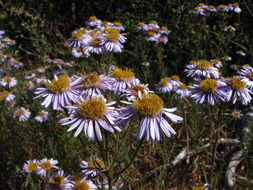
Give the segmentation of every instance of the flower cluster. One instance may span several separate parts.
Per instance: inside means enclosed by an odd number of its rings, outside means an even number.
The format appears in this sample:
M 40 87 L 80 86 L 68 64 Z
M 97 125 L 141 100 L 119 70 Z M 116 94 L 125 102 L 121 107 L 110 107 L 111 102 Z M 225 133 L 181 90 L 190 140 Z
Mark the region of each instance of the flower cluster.
M 168 26 L 162 26 L 162 27 L 158 25 L 157 21 L 152 20 L 150 23 L 146 24 L 143 22 L 139 22 L 137 28 L 138 30 L 142 31 L 145 35 L 145 39 L 148 41 L 152 41 L 158 43 L 162 43 L 166 44 L 168 41 L 168 35 L 172 32 L 166 27 Z
M 108 189 L 108 185 L 105 180 L 103 180 L 104 177 L 100 171 L 106 166 L 103 161 L 99 159 L 86 161 L 82 161 L 81 166 L 82 170 L 80 174 L 76 176 L 72 176 L 65 173 L 62 169 L 57 166 L 58 162 L 57 160 L 45 158 L 41 160 L 30 160 L 26 161 L 23 165 L 23 172 L 37 175 L 41 179 L 45 185 L 45 189 L 50 190 L 56 189 L 67 190 L 92 190 L 104 188 L 102 189 Z M 103 182 L 100 182 L 96 177 L 100 176 L 100 181 L 102 177 Z M 119 189 L 115 184 L 112 189 Z M 96 180 L 96 184 L 92 182 Z M 123 183 L 119 186 L 123 187 Z
M 211 12 L 227 12 L 232 11 L 236 13 L 240 13 L 241 12 L 241 8 L 239 7 L 239 3 L 228 4 L 228 5 L 221 4 L 217 6 L 211 5 L 207 5 L 203 3 L 199 3 L 199 5 L 194 8 L 192 12 L 198 14 L 205 16 L 209 16 Z
M 2 36 L 6 33 L 5 32 L 4 30 L 0 30 L 0 49 L 8 47 L 16 44 L 16 41 L 11 39 L 11 38 L 7 36 Z
M 71 38 L 66 42 L 66 46 L 72 48 L 72 53 L 76 58 L 83 57 L 88 57 L 91 53 L 100 54 L 104 54 L 114 52 L 118 53 L 123 51 L 123 45 L 126 41 L 125 33 L 120 33 L 126 29 L 121 22 L 116 21 L 114 22 L 102 21 L 96 18 L 95 16 L 91 16 L 86 23 L 89 28 L 80 28 L 72 32 Z

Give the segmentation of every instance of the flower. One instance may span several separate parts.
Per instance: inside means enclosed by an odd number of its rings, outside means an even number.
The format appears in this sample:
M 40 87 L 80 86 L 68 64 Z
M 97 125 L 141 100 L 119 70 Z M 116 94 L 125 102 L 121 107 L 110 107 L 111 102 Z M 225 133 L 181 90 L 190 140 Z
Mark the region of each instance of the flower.
M 37 172 L 39 168 L 39 164 L 37 160 L 35 159 L 33 160 L 28 160 L 23 166 L 23 171 L 27 173 L 35 173 Z
M 222 57 L 223 60 L 227 61 L 231 61 L 232 59 L 232 57 L 225 55 L 227 56 Z
M 111 85 L 115 80 L 107 76 L 103 75 L 97 75 L 96 73 L 92 73 L 83 77 L 82 81 L 81 81 L 79 90 L 81 91 L 80 94 L 80 96 L 85 97 L 90 97 L 94 95 L 102 95 L 102 91 L 111 89 Z
M 126 97 L 128 101 L 130 101 L 134 100 L 140 96 L 142 94 L 152 93 L 154 91 L 150 91 L 148 87 L 148 84 L 145 85 L 138 82 L 139 83 L 134 84 L 129 88 L 125 90 L 124 91 L 122 95 L 120 96 L 125 97 Z
M 72 189 L 74 185 L 73 184 L 69 178 L 69 176 L 66 176 L 64 173 L 64 171 L 60 170 L 58 172 L 53 175 L 49 177 L 48 182 L 46 186 L 46 189 L 49 190 L 57 189 L 62 190 L 70 190 Z
M 62 125 L 67 125 L 71 124 L 70 128 L 67 130 L 68 132 L 72 130 L 77 128 L 77 129 L 74 135 L 75 137 L 79 135 L 83 129 L 85 134 L 89 139 L 93 140 L 97 139 L 102 142 L 102 136 L 100 128 L 104 128 L 105 130 L 113 133 L 115 131 L 113 130 L 122 131 L 116 126 L 115 125 L 115 121 L 118 116 L 118 114 L 114 107 L 110 107 L 116 103 L 117 102 L 114 102 L 106 103 L 106 100 L 101 96 L 94 96 L 89 99 L 85 100 L 83 99 L 75 106 L 66 106 L 66 108 L 70 110 L 70 116 L 61 120 Z M 69 122 L 64 122 L 66 120 Z
M 209 61 L 214 64 L 215 67 L 220 68 L 222 67 L 222 62 L 218 59 L 214 59 Z
M 175 92 L 176 92 L 176 95 L 177 93 L 180 97 L 181 98 L 190 96 L 191 92 L 188 88 L 188 86 L 187 85 L 182 83 L 177 89 Z
M 226 86 L 224 89 L 226 96 L 227 101 L 233 100 L 232 101 L 232 103 L 235 104 L 237 100 L 239 100 L 241 101 L 243 105 L 248 105 L 252 99 L 250 95 L 251 94 L 253 93 L 247 88 L 247 84 L 240 78 L 235 76 L 231 78 L 230 78 L 225 81 L 227 85 Z
M 172 84 L 173 88 L 173 90 L 175 90 L 183 83 L 180 81 L 180 77 L 177 75 L 172 75 L 170 78 L 170 83 Z
M 166 77 L 165 77 L 161 79 L 159 83 L 159 84 L 156 85 L 157 90 L 162 92 L 163 93 L 171 92 L 173 90 L 173 86 L 171 82 L 170 83 L 170 78 Z
M 59 167 L 55 165 L 58 164 L 58 161 L 56 160 L 44 158 L 45 159 L 40 160 L 39 162 L 39 166 L 40 166 L 37 172 L 38 175 L 42 177 L 46 177 L 47 172 L 51 170 L 53 168 L 58 169 Z
M 120 42 L 119 37 L 119 30 L 115 29 L 110 29 L 108 33 L 106 34 L 105 35 L 105 39 L 104 46 L 106 50 L 106 51 L 111 52 L 121 52 L 123 48 L 123 46 Z
M 101 159 L 97 159 L 95 160 L 89 160 L 88 162 L 84 161 L 81 162 L 81 168 L 83 168 L 82 172 L 87 176 L 94 177 L 98 176 L 100 174 L 100 170 L 104 168 L 105 168 L 105 164 Z
M 29 110 L 22 107 L 21 108 L 17 108 L 14 113 L 13 118 L 18 118 L 20 122 L 21 120 L 22 122 L 28 120 L 28 118 L 29 118 L 31 114 Z
M 226 26 L 224 29 L 224 31 L 234 32 L 236 30 L 233 26 L 229 25 L 230 26 Z
M 48 82 L 45 88 L 37 88 L 35 92 L 33 93 L 38 94 L 40 94 L 34 98 L 42 97 L 40 96 L 45 97 L 44 102 L 43 100 L 42 106 L 48 107 L 51 103 L 54 110 L 61 110 L 64 106 L 69 105 L 71 105 L 71 101 L 75 102 L 77 98 L 78 91 L 73 87 L 81 82 L 81 78 L 77 79 L 76 80 L 72 82 L 68 75 L 60 75 L 59 78 L 55 76 L 55 80 L 54 78 L 53 80 Z
M 86 25 L 91 26 L 92 27 L 101 25 L 102 22 L 99 18 L 98 20 L 96 16 L 90 16 L 88 21 L 86 21 Z
M 138 83 L 139 80 L 137 78 L 136 79 L 134 74 L 129 68 L 123 69 L 116 67 L 115 67 L 111 75 L 111 77 L 115 79 L 115 81 L 112 85 L 112 89 L 115 94 L 119 94 L 121 93 L 128 88 L 130 88 L 134 83 Z
M 70 40 L 69 38 L 65 45 L 71 48 L 75 48 L 80 47 L 87 45 L 88 42 L 90 42 L 91 38 L 90 36 L 86 34 L 86 29 L 82 28 L 79 29 L 74 31 L 73 31 Z
M 193 60 L 195 61 L 191 61 L 190 64 L 187 65 L 185 71 L 187 74 L 187 76 L 189 76 L 193 78 L 193 79 L 198 81 L 201 77 L 208 78 L 213 78 L 211 77 L 218 78 L 219 78 L 220 74 L 218 69 L 214 67 L 212 63 L 210 61 L 206 60 Z
M 233 3 L 232 6 L 232 10 L 233 8 L 234 12 L 239 13 L 241 12 L 241 8 L 239 7 L 239 3 Z
M 12 93 L 6 90 L 2 91 L 0 93 L 0 101 L 10 102 L 14 100 L 15 96 L 16 95 L 10 94 Z
M 191 96 L 194 100 L 195 98 L 195 102 L 201 104 L 205 101 L 207 101 L 207 103 L 213 105 L 216 103 L 220 103 L 220 101 L 225 101 L 224 96 L 225 96 L 224 87 L 226 84 L 223 82 L 219 80 L 213 79 L 205 79 L 201 81 L 200 84 L 195 84 L 192 86 L 189 87 L 193 90 L 191 90 Z
M 238 51 L 236 51 L 236 53 L 242 56 L 246 56 L 246 53 L 244 51 L 240 50 Z
M 41 110 L 35 118 L 35 120 L 41 123 L 47 120 L 49 116 L 47 111 L 42 110 L 42 112 Z
M 232 117 L 236 119 L 241 119 L 243 116 L 242 112 L 241 114 L 242 110 L 234 110 L 231 114 Z
M 74 185 L 73 190 L 94 190 L 98 189 L 96 185 L 90 180 L 88 180 L 84 178 L 82 179 L 74 180 L 74 184 L 73 182 Z
M 8 86 L 10 88 L 16 86 L 17 82 L 17 81 L 14 77 L 6 76 L 0 81 L 0 84 L 3 86 Z
M 158 141 L 162 140 L 162 133 L 164 133 L 167 137 L 171 137 L 172 133 L 174 136 L 176 133 L 169 123 L 168 123 L 164 117 L 165 116 L 173 122 L 183 121 L 183 118 L 171 113 L 172 112 L 176 111 L 177 108 L 173 108 L 169 109 L 164 107 L 164 102 L 158 95 L 154 94 L 144 94 L 138 98 L 131 103 L 129 102 L 122 102 L 131 105 L 127 107 L 123 107 L 119 108 L 120 116 L 121 116 L 118 120 L 116 124 L 121 125 L 126 125 L 127 121 L 133 118 L 138 115 L 141 117 L 140 126 L 137 137 L 137 140 L 141 140 L 145 133 L 146 137 L 146 140 Z
M 242 81 L 246 83 L 247 88 L 249 88 L 253 93 L 253 68 L 250 66 L 244 65 L 242 68 L 237 70 L 238 73 L 241 77 Z

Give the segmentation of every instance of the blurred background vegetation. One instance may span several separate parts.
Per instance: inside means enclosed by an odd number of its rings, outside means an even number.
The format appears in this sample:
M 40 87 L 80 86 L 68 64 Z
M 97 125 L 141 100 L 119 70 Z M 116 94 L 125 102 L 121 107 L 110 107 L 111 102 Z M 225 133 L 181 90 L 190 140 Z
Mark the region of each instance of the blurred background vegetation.
M 219 14 L 214 14 L 208 18 L 194 14 L 190 11 L 201 2 L 214 5 L 234 3 L 230 1 L 160 0 L 61 0 L 43 0 L 39 1 L 29 0 L 16 1 L 8 0 L 0 1 L 0 30 L 5 30 L 8 35 L 18 43 L 13 50 L 13 55 L 21 58 L 25 65 L 22 71 L 26 72 L 45 64 L 46 59 L 59 57 L 66 61 L 73 61 L 77 64 L 76 71 L 83 67 L 87 72 L 94 71 L 94 58 L 80 59 L 74 58 L 68 48 L 64 46 L 64 42 L 69 38 L 72 31 L 81 27 L 85 26 L 85 22 L 89 17 L 94 15 L 103 20 L 122 22 L 126 26 L 127 40 L 122 53 L 113 55 L 113 63 L 121 66 L 133 68 L 137 75 L 144 83 L 148 83 L 152 87 L 164 76 L 179 75 L 184 82 L 188 80 L 183 71 L 186 64 L 195 59 L 209 59 L 220 58 L 226 55 L 232 56 L 234 64 L 248 64 L 253 65 L 253 32 L 252 28 L 253 18 L 253 4 L 250 0 L 238 1 L 242 10 L 240 14 L 233 13 Z M 199 140 L 206 137 L 213 138 L 217 134 L 211 131 L 210 124 L 216 113 L 209 117 L 205 116 L 214 111 L 207 107 L 202 107 L 185 102 L 180 102 L 172 97 L 164 96 L 169 102 L 168 107 L 178 106 L 182 115 L 187 114 L 187 122 L 184 127 L 178 130 L 178 134 L 175 138 L 166 140 L 161 144 L 152 144 L 148 143 L 140 154 L 139 159 L 128 173 L 132 179 L 144 176 L 143 181 L 137 182 L 129 179 L 133 189 L 163 189 L 170 187 L 177 187 L 182 190 L 190 183 L 195 176 L 201 176 L 201 181 L 212 183 L 213 187 L 218 189 L 227 188 L 224 179 L 228 160 L 234 149 L 229 147 L 218 146 L 185 161 L 175 167 L 157 171 L 149 177 L 145 176 L 149 171 L 174 159 L 179 152 L 186 146 L 186 138 L 190 138 L 192 150 L 205 144 Z M 56 116 L 52 116 L 49 124 L 38 124 L 33 121 L 25 124 L 13 120 L 11 115 L 6 112 L 6 107 L 1 104 L 0 109 L 1 114 L 0 149 L 0 189 L 35 189 L 40 187 L 35 185 L 31 188 L 24 185 L 25 177 L 21 171 L 22 164 L 28 159 L 46 157 L 52 157 L 59 160 L 61 166 L 70 173 L 79 167 L 80 156 L 83 155 L 87 157 L 78 140 L 73 138 L 72 134 L 67 134 L 65 128 L 59 126 Z M 135 27 L 139 21 L 149 22 L 151 20 L 157 20 L 160 25 L 168 26 L 171 31 L 168 44 L 162 45 L 146 42 L 141 34 Z M 247 179 L 252 179 L 252 144 L 249 144 L 245 155 L 244 164 L 238 175 L 246 176 L 240 179 L 239 189 L 251 188 L 252 182 Z M 22 99 L 22 105 L 28 105 L 35 110 L 40 110 L 38 100 L 32 100 L 33 95 L 25 93 L 21 85 L 17 91 L 27 98 Z M 236 125 L 247 125 L 232 121 L 225 127 L 235 127 L 223 137 L 232 137 L 237 133 Z M 233 25 L 236 29 L 236 33 L 224 34 L 223 28 L 227 25 Z M 248 53 L 246 57 L 237 57 L 236 50 L 242 50 Z M 217 159 L 209 155 L 215 151 L 219 152 Z M 151 67 L 147 68 L 142 66 L 142 62 L 149 62 Z M 213 163 L 218 163 L 212 171 L 208 171 Z M 230 71 L 228 65 L 226 72 Z M 249 142 L 253 139 L 249 136 Z M 212 178 L 214 174 L 219 176 Z M 242 184 L 247 185 L 242 188 Z

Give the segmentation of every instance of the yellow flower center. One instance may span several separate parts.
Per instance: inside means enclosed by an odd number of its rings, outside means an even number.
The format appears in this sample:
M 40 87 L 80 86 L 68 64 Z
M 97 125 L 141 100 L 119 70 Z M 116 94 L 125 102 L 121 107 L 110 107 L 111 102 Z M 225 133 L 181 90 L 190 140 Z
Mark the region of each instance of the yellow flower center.
M 237 111 L 235 111 L 231 113 L 232 117 L 239 118 L 243 115 L 239 112 Z
M 91 42 L 90 42 L 92 46 L 99 46 L 102 40 L 99 38 L 93 38 Z
M 167 77 L 165 77 L 161 79 L 160 82 L 161 87 L 162 86 L 166 86 L 168 84 L 169 78 Z
M 253 79 L 253 72 L 249 72 L 251 73 L 248 73 L 248 77 L 251 79 Z
M 5 91 L 0 92 L 0 101 L 2 101 L 6 100 L 6 97 L 11 93 L 9 92 L 5 90 Z
M 91 74 L 87 76 L 83 79 L 82 83 L 85 87 L 86 88 L 90 88 L 98 85 L 101 81 L 100 77 L 96 74 Z
M 236 8 L 237 7 L 239 7 L 239 3 L 233 3 L 232 6 Z
M 102 24 L 102 26 L 106 26 L 110 23 L 107 21 L 103 21 Z
M 153 116 L 157 115 L 162 111 L 163 105 L 163 101 L 158 95 L 154 94 L 144 94 L 140 99 L 134 100 L 133 105 L 134 110 L 139 114 L 142 115 Z
M 85 181 L 79 181 L 77 182 L 76 183 L 76 184 L 74 188 L 74 190 L 90 190 L 90 188 L 89 184 Z
M 46 161 L 42 163 L 41 166 L 42 168 L 46 170 L 50 170 L 52 167 L 52 165 L 50 161 Z
M 95 169 L 96 168 L 104 168 L 105 166 L 104 162 L 102 160 L 98 159 L 95 160 L 97 161 L 89 161 L 88 163 L 88 167 L 91 168 Z
M 167 31 L 169 29 L 165 26 L 162 26 L 161 30 L 163 30 Z
M 138 25 L 140 26 L 144 26 L 146 24 L 143 22 L 139 22 Z
M 154 24 L 158 24 L 157 21 L 153 20 L 152 19 L 150 23 Z
M 203 91 L 207 93 L 211 93 L 215 91 L 217 87 L 217 81 L 214 79 L 206 79 L 200 82 L 200 87 Z
M 104 114 L 106 110 L 106 105 L 104 101 L 101 97 L 96 97 L 94 98 L 90 99 L 92 100 L 82 102 L 82 104 L 78 106 L 79 108 L 79 113 L 82 117 L 90 119 L 100 119 L 104 117 Z
M 117 21 L 113 23 L 115 24 L 114 25 L 118 27 L 121 27 L 122 25 L 122 23 Z
M 27 167 L 29 171 L 36 172 L 38 169 L 38 164 L 36 163 L 30 163 L 30 165 L 29 163 Z
M 25 110 L 21 108 L 22 109 L 19 109 L 16 113 L 15 111 L 15 116 L 19 117 L 25 114 Z
M 113 33 L 108 33 L 106 36 L 106 37 L 108 41 L 117 42 L 119 41 L 118 35 Z
M 196 64 L 198 68 L 203 70 L 208 69 L 212 66 L 212 63 L 210 61 L 206 60 L 199 60 L 194 64 Z
M 62 93 L 70 88 L 70 82 L 69 77 L 65 75 L 61 75 L 58 79 L 54 79 L 51 81 L 52 82 L 47 84 L 49 89 L 53 92 L 56 93 Z
M 178 75 L 174 75 L 170 77 L 172 78 L 171 79 L 175 81 L 180 81 L 180 77 Z
M 236 77 L 232 77 L 229 82 L 230 82 L 231 87 L 235 90 L 241 90 L 245 88 L 246 84 L 247 83 L 245 83 L 238 78 Z
M 221 61 L 218 59 L 214 59 L 213 62 L 217 64 L 218 63 Z
M 76 40 L 77 39 L 78 39 L 82 38 L 83 34 L 83 32 L 81 31 L 77 31 L 72 34 L 72 38 Z
M 112 78 L 113 77 L 121 81 L 128 81 L 134 78 L 134 73 L 128 68 L 127 68 L 124 70 L 116 67 L 113 72 L 112 74 Z
M 97 19 L 97 17 L 95 16 L 90 16 L 89 19 L 89 21 L 96 21 Z
M 194 186 L 193 185 L 192 190 L 205 190 L 207 188 L 203 185 L 199 185 L 198 186 Z
M 138 96 L 138 92 L 140 91 L 142 95 L 144 93 L 145 87 L 141 85 L 133 85 L 135 86 L 131 87 L 131 92 L 132 90 L 133 95 L 137 97 Z
M 226 28 L 229 30 L 233 30 L 233 26 L 230 25 Z
M 178 87 L 183 90 L 189 89 L 188 88 L 188 86 L 186 84 L 182 84 Z
M 205 4 L 203 3 L 199 3 L 199 6 L 205 6 Z
M 195 7 L 194 10 L 199 11 L 201 8 L 202 7 Z
M 147 35 L 151 37 L 155 36 L 156 33 L 152 31 L 148 31 Z
M 64 176 L 54 176 L 51 180 L 50 178 L 49 184 L 52 186 L 56 187 L 60 187 L 64 184 L 65 178 L 64 180 Z
M 225 9 L 228 7 L 226 5 L 222 4 L 218 6 L 220 7 L 218 8 Z
M 61 62 L 61 59 L 57 58 L 55 58 L 54 61 L 57 62 Z
M 158 40 L 161 41 L 162 41 L 166 38 L 163 36 L 159 36 Z
M 4 81 L 8 83 L 10 83 L 12 80 L 12 78 L 8 76 L 6 76 L 5 78 L 4 76 Z
M 208 7 L 211 9 L 215 9 L 215 6 L 211 5 Z
M 43 117 L 47 116 L 46 115 L 46 113 L 44 112 L 40 112 L 39 111 L 38 116 Z
M 118 34 L 121 32 L 117 29 L 115 28 L 105 28 L 105 30 L 104 31 L 109 33 Z

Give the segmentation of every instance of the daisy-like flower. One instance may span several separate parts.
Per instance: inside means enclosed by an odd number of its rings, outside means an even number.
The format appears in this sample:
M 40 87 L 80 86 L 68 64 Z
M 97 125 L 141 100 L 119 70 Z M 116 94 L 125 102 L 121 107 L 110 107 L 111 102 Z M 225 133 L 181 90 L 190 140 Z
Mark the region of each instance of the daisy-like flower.
M 159 31 L 160 34 L 165 34 L 167 35 L 172 32 L 169 30 L 168 31 L 168 27 L 164 26 L 163 25 Z
M 169 109 L 164 107 L 164 102 L 158 95 L 154 94 L 144 94 L 137 99 L 132 102 L 134 103 L 127 102 L 123 102 L 131 106 L 119 108 L 121 118 L 118 119 L 117 124 L 121 125 L 125 125 L 128 121 L 138 115 L 141 117 L 140 126 L 137 137 L 137 140 L 141 140 L 145 134 L 146 136 L 146 140 L 158 141 L 162 140 L 162 134 L 164 133 L 167 137 L 171 137 L 171 135 L 175 135 L 176 133 L 169 123 L 168 123 L 164 117 L 165 116 L 173 122 L 183 121 L 183 118 L 171 113 L 172 112 L 176 111 L 177 108 L 173 108 Z
M 148 23 L 149 28 L 154 28 L 159 29 L 160 27 L 157 22 L 158 21 L 152 20 L 151 19 L 150 23 Z
M 57 189 L 62 190 L 72 190 L 74 186 L 72 182 L 69 178 L 69 176 L 66 176 L 64 173 L 64 171 L 60 170 L 58 172 L 53 175 L 49 177 L 48 182 L 47 186 L 46 184 L 46 189 L 49 190 Z
M 150 91 L 148 87 L 148 84 L 145 85 L 140 83 L 135 83 L 137 84 L 133 84 L 130 88 L 126 89 L 122 95 L 122 97 L 126 97 L 128 101 L 132 101 L 136 99 L 137 98 L 142 94 L 153 93 L 153 91 Z
M 222 4 L 220 5 L 216 8 L 220 11 L 224 12 L 228 12 L 229 10 L 229 6 Z
M 209 11 L 214 12 L 218 11 L 217 10 L 217 8 L 215 6 L 211 5 L 209 5 L 209 7 L 208 5 L 206 9 Z
M 35 120 L 41 123 L 46 121 L 47 120 L 48 120 L 49 115 L 47 111 L 42 110 L 42 112 L 41 110 L 35 118 Z
M 175 90 L 183 83 L 180 81 L 180 77 L 177 75 L 172 75 L 170 78 L 170 83 L 172 84 L 173 88 L 173 90 Z
M 154 31 L 150 30 L 151 31 L 147 31 L 146 41 L 147 39 L 147 41 L 151 41 L 158 42 L 158 40 L 160 36 L 160 34 Z
M 115 94 L 119 94 L 123 92 L 128 88 L 129 88 L 134 84 L 138 83 L 139 81 L 135 76 L 133 72 L 129 69 L 128 68 L 124 69 L 119 68 L 115 67 L 111 75 L 111 77 L 115 79 L 115 81 L 112 86 L 112 89 Z
M 2 91 L 0 93 L 0 101 L 10 102 L 14 100 L 15 96 L 16 95 L 10 94 L 12 93 L 6 90 Z
M 146 31 L 148 30 L 148 26 L 143 22 L 139 22 L 137 26 L 138 31 L 139 30 Z
M 35 159 L 33 160 L 28 160 L 23 166 L 23 172 L 30 173 L 36 173 L 38 171 L 39 167 L 39 162 Z
M 6 76 L 0 81 L 0 84 L 3 86 L 8 86 L 10 88 L 16 86 L 17 82 L 17 81 L 14 77 Z
M 238 73 L 241 77 L 242 81 L 246 83 L 247 88 L 249 88 L 253 93 L 253 69 L 252 67 L 248 65 L 248 66 L 246 65 L 245 67 L 245 65 L 241 68 L 243 69 L 238 69 L 237 71 Z
M 90 16 L 88 21 L 86 21 L 86 25 L 93 27 L 101 25 L 102 21 L 99 19 L 98 20 L 96 16 Z
M 189 87 L 193 90 L 191 90 L 191 96 L 194 100 L 195 98 L 195 102 L 201 104 L 207 101 L 207 103 L 213 105 L 216 103 L 220 103 L 220 101 L 225 101 L 224 96 L 225 96 L 224 87 L 226 84 L 223 82 L 219 80 L 213 79 L 203 79 L 199 84 L 195 84 L 192 86 Z
M 25 88 L 30 91 L 32 91 L 36 89 L 36 87 L 32 81 L 29 81 L 25 83 Z
M 88 48 L 82 47 L 76 47 L 78 48 L 74 48 L 72 49 L 72 53 L 76 58 L 85 57 L 89 57 L 90 55 L 87 49 Z
M 92 97 L 88 100 L 83 100 L 83 99 L 75 106 L 66 106 L 70 111 L 70 116 L 61 120 L 62 125 L 67 125 L 71 124 L 70 129 L 69 127 L 68 132 L 77 128 L 77 129 L 74 135 L 75 137 L 79 135 L 82 130 L 83 130 L 85 134 L 89 139 L 93 140 L 97 139 L 102 142 L 102 137 L 101 130 L 99 129 L 103 128 L 107 131 L 111 132 L 113 134 L 114 130 L 121 131 L 120 127 L 115 126 L 115 121 L 118 116 L 118 114 L 114 107 L 111 106 L 117 102 L 114 102 L 106 103 L 106 100 L 101 96 L 95 96 L 93 97 Z M 64 122 L 66 119 L 68 122 Z
M 120 31 L 124 31 L 125 29 L 125 28 L 122 24 L 121 22 L 117 21 L 116 20 L 113 24 L 112 28 L 115 28 Z
M 171 82 L 170 84 L 170 78 L 166 77 L 165 77 L 161 79 L 159 83 L 159 84 L 156 85 L 157 90 L 163 93 L 171 92 L 173 90 L 173 86 Z
M 232 117 L 236 119 L 241 119 L 243 116 L 242 112 L 241 114 L 242 110 L 234 110 L 231 114 Z
M 56 160 L 44 158 L 45 159 L 43 159 L 39 161 L 39 165 L 40 167 L 38 169 L 37 174 L 42 177 L 46 177 L 48 171 L 49 171 L 53 168 L 57 169 L 60 167 L 56 166 L 58 163 L 58 161 Z
M 81 79 L 82 78 L 77 79 L 72 82 L 68 75 L 60 75 L 59 78 L 55 76 L 55 80 L 54 78 L 53 80 L 48 82 L 46 87 L 44 88 L 37 88 L 35 92 L 33 93 L 38 94 L 40 95 L 34 98 L 42 97 L 40 96 L 45 97 L 45 99 L 42 104 L 42 106 L 47 107 L 48 107 L 51 103 L 54 110 L 61 110 L 64 106 L 69 105 L 71 105 L 71 103 L 76 101 L 78 92 L 74 87 L 76 85 L 80 83 Z
M 86 48 L 88 53 L 103 54 L 106 52 L 105 49 L 104 45 L 105 41 L 105 40 L 104 36 L 100 33 L 98 33 L 94 35 L 93 34 L 92 39 L 85 48 Z
M 248 105 L 250 102 L 252 98 L 251 98 L 250 94 L 253 94 L 247 87 L 246 84 L 241 78 L 235 76 L 231 78 L 226 80 L 227 85 L 224 90 L 225 90 L 226 94 L 227 101 L 233 100 L 232 101 L 232 103 L 235 104 L 237 100 L 239 100 L 241 101 L 243 105 Z
M 182 83 L 177 89 L 175 92 L 177 93 L 175 94 L 177 94 L 181 97 L 179 98 L 188 97 L 191 95 L 191 91 L 189 89 L 187 85 Z
M 236 30 L 233 26 L 229 25 L 230 26 L 226 26 L 224 29 L 224 31 L 234 32 Z
M 80 96 L 85 97 L 90 97 L 94 95 L 103 95 L 102 92 L 102 91 L 106 90 L 110 90 L 111 88 L 111 84 L 116 80 L 114 80 L 111 78 L 104 75 L 98 75 L 94 73 L 92 74 L 91 74 L 84 76 L 80 84 L 82 86 L 78 89 L 82 92 L 80 92 Z
M 239 3 L 234 3 L 233 2 L 232 7 L 234 11 L 234 12 L 239 13 L 241 12 L 241 8 L 239 7 Z
M 157 39 L 157 43 L 161 42 L 162 43 L 166 44 L 168 42 L 168 38 L 165 36 L 162 35 L 158 37 L 160 38 Z
M 232 57 L 225 55 L 227 56 L 222 57 L 223 60 L 227 61 L 231 61 L 232 59 Z
M 105 168 L 105 163 L 100 159 L 95 159 L 97 160 L 82 161 L 81 163 L 82 173 L 83 173 L 87 176 L 91 177 L 95 177 L 99 175 L 101 170 Z
M 195 61 L 191 61 L 191 63 L 186 66 L 185 72 L 187 72 L 187 76 L 189 76 L 193 78 L 194 80 L 198 80 L 203 77 L 206 78 L 210 78 L 214 77 L 215 78 L 219 78 L 220 74 L 218 68 L 214 67 L 212 63 L 210 61 L 206 60 L 197 60 Z
M 236 51 L 236 53 L 242 56 L 246 56 L 246 53 L 244 51 L 240 50 L 238 51 Z
M 70 47 L 71 48 L 75 48 L 85 46 L 87 44 L 85 40 L 84 39 L 84 34 L 86 33 L 86 29 L 82 28 L 81 29 L 73 31 L 72 34 L 71 38 L 66 42 L 66 46 Z
M 82 179 L 75 180 L 71 179 L 73 180 L 73 184 L 74 184 L 73 190 L 94 190 L 98 189 L 96 185 L 90 180 L 88 180 L 84 178 Z
M 119 37 L 119 30 L 117 29 L 110 29 L 108 33 L 106 34 L 105 35 L 105 40 L 104 44 L 106 51 L 111 52 L 121 52 L 123 48 L 123 46 L 120 42 Z
M 50 59 L 50 62 L 54 64 L 59 64 L 60 65 L 64 64 L 64 61 L 63 60 L 58 58 L 53 58 L 55 59 Z
M 20 122 L 21 120 L 22 122 L 28 120 L 29 116 L 30 118 L 31 112 L 29 110 L 22 107 L 17 109 L 16 109 L 14 113 L 13 118 L 18 118 Z
M 217 59 L 210 60 L 211 64 L 212 62 L 214 66 L 218 68 L 221 68 L 222 66 L 222 62 L 218 59 Z

